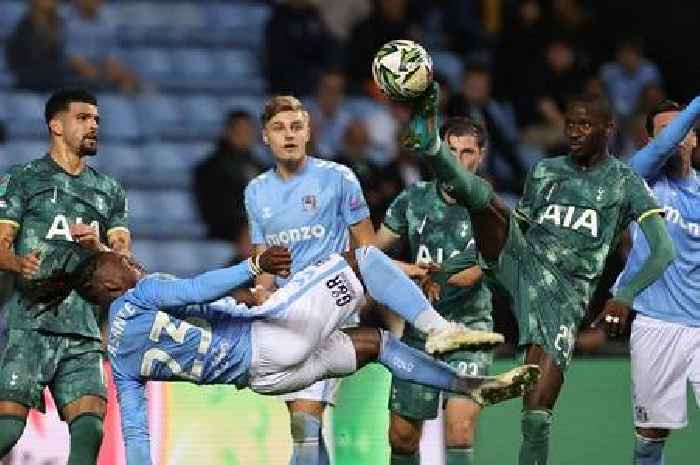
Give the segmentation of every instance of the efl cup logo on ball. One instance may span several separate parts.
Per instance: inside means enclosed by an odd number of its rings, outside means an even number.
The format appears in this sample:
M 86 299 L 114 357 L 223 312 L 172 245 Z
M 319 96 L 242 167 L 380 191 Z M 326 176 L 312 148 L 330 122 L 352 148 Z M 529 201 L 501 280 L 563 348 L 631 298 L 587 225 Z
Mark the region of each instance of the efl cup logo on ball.
M 373 59 L 372 71 L 374 80 L 385 95 L 394 100 L 407 100 L 417 97 L 425 91 L 432 81 L 432 59 L 425 49 L 421 45 L 409 40 L 393 40 L 382 46 Z

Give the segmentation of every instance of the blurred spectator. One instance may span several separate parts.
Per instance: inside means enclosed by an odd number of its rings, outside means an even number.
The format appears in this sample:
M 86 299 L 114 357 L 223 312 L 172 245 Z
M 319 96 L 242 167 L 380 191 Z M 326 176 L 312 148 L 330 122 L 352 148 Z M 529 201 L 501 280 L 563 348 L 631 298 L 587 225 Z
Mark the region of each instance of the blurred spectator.
M 194 175 L 194 191 L 201 216 L 208 229 L 208 237 L 233 241 L 237 239 L 241 225 L 247 220 L 242 206 L 244 189 L 248 182 L 263 170 L 254 157 L 253 151 L 256 135 L 256 127 L 251 115 L 243 111 L 232 111 L 227 117 L 222 136 L 215 151 L 196 168 Z
M 662 79 L 657 66 L 644 57 L 641 39 L 624 39 L 618 44 L 616 52 L 616 61 L 603 65 L 601 69 L 601 76 L 613 109 L 617 116 L 624 118 L 631 116 L 635 110 L 639 97 L 647 84 L 660 84 Z
M 372 0 L 312 0 L 312 3 L 318 8 L 323 19 L 329 30 L 339 42 L 344 42 L 348 40 L 352 28 L 358 21 L 367 17 L 371 11 L 372 7 Z
M 479 62 L 474 62 L 466 66 L 461 94 L 453 96 L 448 105 L 447 116 L 467 116 L 481 123 L 488 131 L 490 143 L 488 149 L 487 165 L 490 173 L 494 178 L 495 188 L 500 191 L 506 191 L 520 193 L 525 174 L 525 169 L 517 153 L 518 132 L 515 122 L 515 118 L 509 105 L 497 102 L 491 97 L 491 72 L 488 66 Z M 510 172 L 505 173 L 503 167 Z
M 332 62 L 337 48 L 333 37 L 325 25 L 316 7 L 307 0 L 288 0 L 275 6 L 265 31 L 268 84 L 268 91 L 273 94 L 290 93 L 299 96 L 308 95 L 315 87 L 316 80 L 323 69 L 327 69 Z
M 351 84 L 350 92 L 361 93 L 365 90 L 367 85 L 371 85 L 371 65 L 374 55 L 382 45 L 391 40 L 398 39 L 414 39 L 418 33 L 417 27 L 409 17 L 407 0 L 374 0 L 374 9 L 369 17 L 355 25 L 351 33 L 345 52 L 346 57 L 345 70 Z
M 345 77 L 340 71 L 328 71 L 320 77 L 314 98 L 307 105 L 311 116 L 312 136 L 315 146 L 315 152 L 319 157 L 335 159 L 345 131 L 351 120 L 351 115 L 342 107 L 345 90 Z
M 591 53 L 597 56 L 599 47 L 609 47 L 605 34 L 601 34 L 595 27 L 592 13 L 586 7 L 591 4 L 588 1 L 585 7 L 581 0 L 551 0 L 551 18 L 549 22 L 549 29 L 552 37 L 561 37 L 567 39 L 574 47 L 579 55 L 582 55 L 582 59 L 588 60 L 587 54 Z
M 0 144 L 4 144 L 6 141 L 6 132 L 5 125 L 3 121 L 0 121 Z
M 539 56 L 544 48 L 549 32 L 542 5 L 539 0 L 525 0 L 521 2 L 513 2 L 514 7 L 506 10 L 505 29 L 501 35 L 495 56 L 495 83 L 497 95 L 514 102 L 518 117 L 526 112 L 520 111 L 519 105 L 521 96 L 529 95 L 530 83 L 528 79 L 523 79 L 522 74 L 525 70 L 531 69 L 533 57 Z
M 395 160 L 399 153 L 400 147 L 400 129 L 407 124 L 410 118 L 410 109 L 406 105 L 393 101 L 387 100 L 384 104 L 379 105 L 372 111 L 363 117 L 368 132 L 370 145 L 372 148 L 371 159 L 377 164 L 383 167 L 388 165 Z
M 73 75 L 81 85 L 86 85 L 93 88 L 117 88 L 126 92 L 134 92 L 139 90 L 141 86 L 138 76 L 118 59 L 116 50 L 117 34 L 115 26 L 109 19 L 102 10 L 102 0 L 73 0 L 66 22 L 66 52 L 68 63 Z
M 58 13 L 58 0 L 30 0 L 27 12 L 18 23 L 11 35 L 7 38 L 6 59 L 8 66 L 15 78 L 15 84 L 17 88 L 42 92 L 46 92 L 63 86 L 66 69 L 64 53 L 64 24 Z
M 392 167 L 382 168 L 370 160 L 371 149 L 367 131 L 363 121 L 353 120 L 347 126 L 342 139 L 342 146 L 337 161 L 351 168 L 357 176 L 360 182 L 370 210 L 371 217 L 375 227 L 381 223 L 384 213 L 393 199 L 402 190 L 402 184 L 398 175 Z

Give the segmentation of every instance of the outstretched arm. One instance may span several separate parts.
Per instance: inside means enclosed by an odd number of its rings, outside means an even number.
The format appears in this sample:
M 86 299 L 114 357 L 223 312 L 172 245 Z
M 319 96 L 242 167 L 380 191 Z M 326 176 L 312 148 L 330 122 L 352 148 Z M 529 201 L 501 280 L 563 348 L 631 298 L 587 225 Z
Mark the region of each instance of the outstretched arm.
M 148 411 L 145 390 L 145 385 L 141 380 L 131 379 L 121 379 L 115 376 L 115 383 L 117 390 L 122 426 L 122 434 L 125 446 L 127 465 L 151 465 L 150 450 L 150 439 L 147 416 Z
M 645 146 L 634 154 L 630 160 L 630 164 L 635 170 L 640 175 L 646 179 L 652 179 L 658 176 L 663 166 L 673 153 L 676 146 L 684 139 L 696 120 L 700 115 L 700 96 L 698 96 L 682 111 L 655 137 Z
M 160 279 L 153 277 L 145 279 L 136 286 L 135 291 L 137 298 L 157 308 L 203 303 L 210 302 L 227 294 L 230 290 L 243 284 L 264 271 L 276 274 L 288 274 L 291 263 L 291 258 L 288 250 L 281 247 L 271 247 L 260 255 L 258 260 L 251 258 L 234 266 L 204 273 L 190 279 Z

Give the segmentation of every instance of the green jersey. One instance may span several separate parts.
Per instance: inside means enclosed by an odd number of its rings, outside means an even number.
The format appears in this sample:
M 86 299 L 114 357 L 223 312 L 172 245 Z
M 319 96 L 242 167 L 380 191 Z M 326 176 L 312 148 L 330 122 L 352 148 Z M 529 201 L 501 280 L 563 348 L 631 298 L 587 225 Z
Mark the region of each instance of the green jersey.
M 101 241 L 106 242 L 107 234 L 114 230 L 127 227 L 127 201 L 123 188 L 113 178 L 100 174 L 88 165 L 79 175 L 73 176 L 64 171 L 50 156 L 46 156 L 21 166 L 14 167 L 0 179 L 0 223 L 9 223 L 18 227 L 14 247 L 15 254 L 24 255 L 35 249 L 40 250 L 42 261 L 37 277 L 47 277 L 55 268 L 63 266 L 64 259 L 60 253 L 50 253 L 72 239 L 69 230 L 70 225 L 76 223 L 90 224 L 97 229 Z M 96 308 L 82 299 L 77 293 L 73 292 L 55 308 L 47 308 L 43 305 L 31 305 L 24 296 L 20 283 L 6 307 L 9 313 L 8 326 L 13 329 L 35 329 L 58 334 L 74 334 L 96 339 L 100 338 L 96 315 Z
M 435 281 L 441 285 L 440 299 L 436 304 L 436 310 L 447 319 L 462 322 L 469 326 L 485 329 L 492 328 L 492 318 L 491 293 L 483 280 L 469 288 L 447 286 L 447 279 L 453 274 L 479 264 L 479 259 L 468 211 L 459 205 L 447 203 L 436 182 L 418 182 L 404 190 L 391 204 L 384 220 L 384 226 L 407 240 L 410 248 L 411 258 L 414 262 L 430 262 L 441 264 L 449 259 L 449 266 L 435 274 Z
M 632 221 L 638 221 L 651 212 L 661 212 L 644 182 L 628 165 L 613 157 L 609 157 L 592 168 L 582 169 L 567 156 L 542 160 L 529 172 L 522 197 L 514 213 L 515 218 L 524 223 L 525 239 L 536 254 L 544 258 L 564 281 L 570 283 L 581 300 L 581 304 L 586 307 L 602 273 L 607 256 L 614 247 L 620 235 Z

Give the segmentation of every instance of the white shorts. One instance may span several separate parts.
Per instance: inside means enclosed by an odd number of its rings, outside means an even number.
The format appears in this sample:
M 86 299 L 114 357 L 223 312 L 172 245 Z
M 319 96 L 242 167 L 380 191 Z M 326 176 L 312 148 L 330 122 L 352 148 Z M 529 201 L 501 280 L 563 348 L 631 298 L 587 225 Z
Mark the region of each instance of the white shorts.
M 632 388 L 635 427 L 648 428 L 679 429 L 687 426 L 687 384 L 691 384 L 695 393 L 696 401 L 700 406 L 700 328 L 686 326 L 679 324 L 655 319 L 639 314 L 633 322 L 630 341 Z
M 249 372 L 249 385 L 254 391 L 262 393 L 289 393 L 284 400 L 301 398 L 334 403 L 337 380 L 323 380 L 310 386 L 310 380 L 299 377 L 314 370 L 299 370 L 302 366 L 357 309 L 364 299 L 364 290 L 361 283 L 345 260 L 338 255 L 333 255 L 328 260 L 297 273 L 287 284 L 272 295 L 264 305 L 274 308 L 272 315 L 253 323 L 251 333 L 252 357 Z M 305 388 L 299 393 L 293 392 Z

